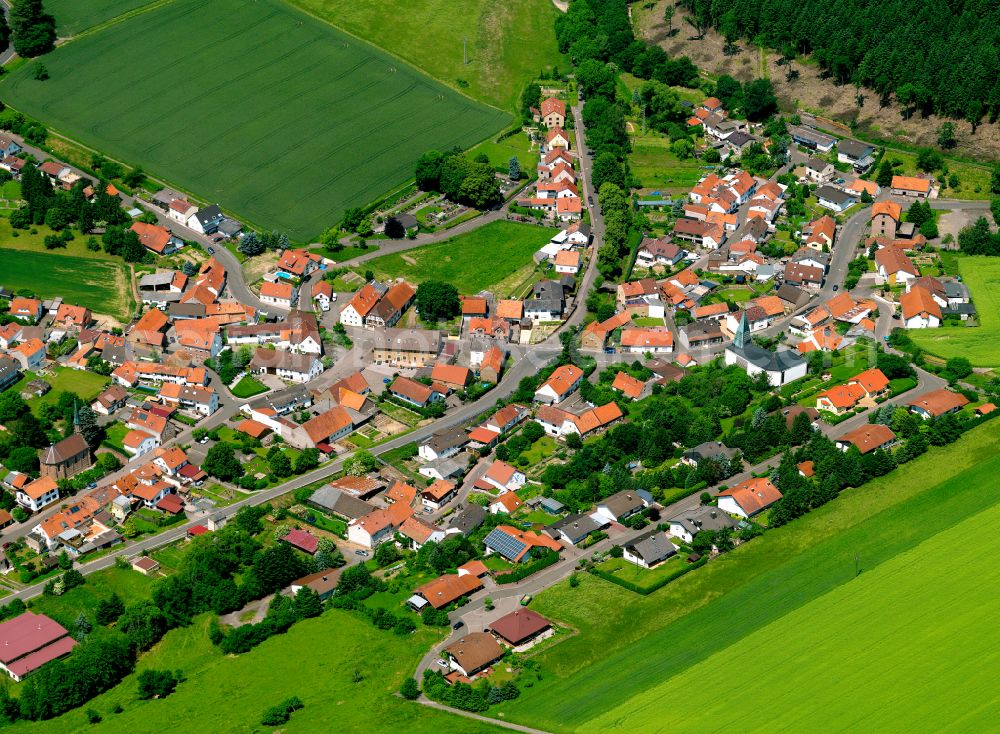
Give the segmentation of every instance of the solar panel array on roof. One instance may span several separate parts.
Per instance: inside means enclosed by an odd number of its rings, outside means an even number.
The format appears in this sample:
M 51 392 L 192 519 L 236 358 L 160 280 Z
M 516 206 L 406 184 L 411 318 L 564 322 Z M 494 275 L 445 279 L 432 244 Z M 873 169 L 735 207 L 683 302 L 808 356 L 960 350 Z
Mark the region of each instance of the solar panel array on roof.
M 509 560 L 517 560 L 523 553 L 526 547 L 524 543 L 498 529 L 494 529 L 488 535 L 485 540 L 485 545 L 497 552 Z

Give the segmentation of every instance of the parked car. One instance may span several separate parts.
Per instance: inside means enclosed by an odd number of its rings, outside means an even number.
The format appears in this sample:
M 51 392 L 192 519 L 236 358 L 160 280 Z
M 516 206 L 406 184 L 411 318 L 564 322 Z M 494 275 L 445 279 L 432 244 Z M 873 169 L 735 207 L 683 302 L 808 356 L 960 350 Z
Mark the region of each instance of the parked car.
M 212 247 L 208 247 L 207 250 L 208 254 L 213 255 L 215 254 L 215 249 Z
M 454 623 L 453 622 L 452 629 L 457 630 L 463 627 L 464 627 L 464 622 L 461 620 L 459 620 Z
M 839 289 L 839 285 L 835 284 L 834 284 L 832 289 L 833 291 L 837 291 Z
M 448 664 L 446 660 L 442 659 L 438 659 L 436 662 L 439 666 L 447 668 Z
M 532 595 L 526 593 L 520 600 L 520 606 L 527 606 L 532 600 Z
M 364 550 L 357 550 L 356 549 L 355 554 L 359 556 L 365 557 L 369 556 L 369 552 Z

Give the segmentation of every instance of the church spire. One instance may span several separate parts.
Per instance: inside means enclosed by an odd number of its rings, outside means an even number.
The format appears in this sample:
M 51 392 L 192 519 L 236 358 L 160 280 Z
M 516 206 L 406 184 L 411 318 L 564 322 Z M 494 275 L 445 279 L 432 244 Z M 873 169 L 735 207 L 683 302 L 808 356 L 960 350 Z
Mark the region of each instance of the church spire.
M 739 326 L 733 338 L 733 346 L 737 349 L 743 349 L 745 346 L 747 338 L 747 334 L 749 329 L 745 310 L 742 314 Z
M 78 404 L 77 400 L 74 400 L 73 425 L 74 429 L 74 433 L 79 433 L 81 429 L 80 428 L 80 422 L 79 417 Z

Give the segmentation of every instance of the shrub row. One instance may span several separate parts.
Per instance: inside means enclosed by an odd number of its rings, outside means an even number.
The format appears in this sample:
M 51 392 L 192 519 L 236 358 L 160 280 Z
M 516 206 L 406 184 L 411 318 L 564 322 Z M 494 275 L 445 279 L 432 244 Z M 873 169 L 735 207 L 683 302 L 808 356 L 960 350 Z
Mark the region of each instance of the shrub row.
M 595 568 L 590 568 L 590 573 L 598 577 L 641 595 L 648 595 L 670 583 L 680 577 L 704 565 L 709 559 L 704 556 L 697 561 L 683 566 L 673 573 L 660 579 L 648 586 L 641 586 L 625 580 L 605 571 Z

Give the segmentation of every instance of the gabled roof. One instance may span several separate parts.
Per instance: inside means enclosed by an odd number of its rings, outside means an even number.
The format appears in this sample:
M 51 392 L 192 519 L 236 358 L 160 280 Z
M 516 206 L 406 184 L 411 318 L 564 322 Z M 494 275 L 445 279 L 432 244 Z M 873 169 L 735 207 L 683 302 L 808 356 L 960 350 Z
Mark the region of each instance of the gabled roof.
M 773 485 L 769 478 L 763 477 L 759 478 L 752 478 L 719 493 L 719 496 L 730 496 L 748 516 L 761 511 L 778 501 L 782 496 L 781 492 Z
M 872 209 L 872 218 L 879 215 L 886 215 L 897 222 L 901 221 L 902 209 L 901 205 L 895 202 L 889 200 L 874 202 Z
M 583 374 L 582 370 L 574 365 L 562 365 L 556 369 L 540 388 L 549 387 L 560 399 L 569 393 L 576 383 L 582 378 Z
M 926 178 L 903 176 L 892 176 L 891 188 L 922 193 L 929 193 L 931 185 L 931 181 Z
M 612 389 L 618 390 L 628 397 L 635 399 L 639 398 L 645 386 L 644 382 L 633 377 L 625 372 L 618 372 L 612 384 Z
M 928 290 L 920 286 L 916 286 L 900 296 L 900 303 L 904 320 L 923 314 L 942 318 L 941 308 Z
M 919 408 L 932 416 L 937 417 L 966 405 L 970 402 L 961 394 L 943 388 L 925 393 L 907 403 L 910 407 Z
M 837 439 L 837 443 L 848 443 L 857 447 L 862 454 L 866 454 L 886 444 L 895 439 L 893 431 L 883 424 L 868 424 L 847 433 Z

